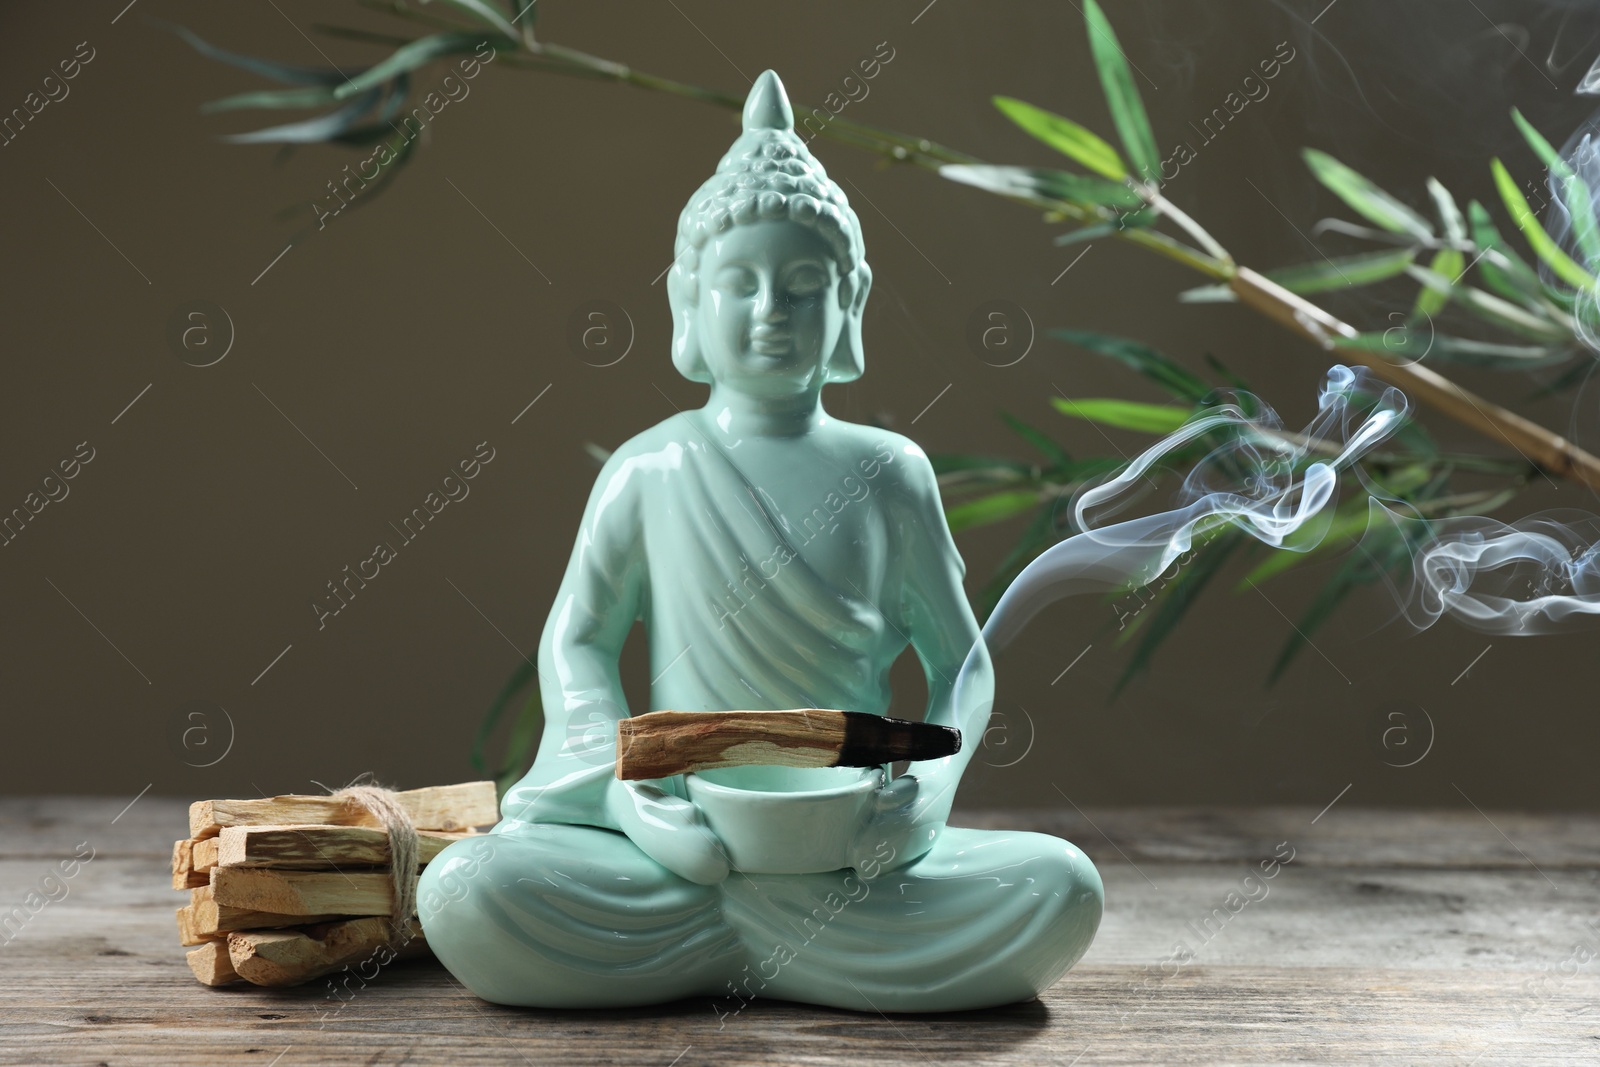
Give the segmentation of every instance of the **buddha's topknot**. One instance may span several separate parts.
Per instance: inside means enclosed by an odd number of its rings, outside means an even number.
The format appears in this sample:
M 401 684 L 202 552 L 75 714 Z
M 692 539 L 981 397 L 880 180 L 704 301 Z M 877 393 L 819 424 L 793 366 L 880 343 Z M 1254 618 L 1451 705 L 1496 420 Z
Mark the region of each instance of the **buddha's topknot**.
M 790 219 L 813 228 L 830 243 L 842 276 L 864 265 L 864 249 L 859 222 L 844 193 L 793 130 L 793 113 L 779 78 L 769 70 L 758 78 L 747 100 L 743 117 L 743 132 L 720 161 L 715 174 L 698 189 L 680 214 L 676 242 L 675 270 L 681 271 L 689 292 L 695 291 L 700 252 L 708 239 L 736 225 L 766 220 Z

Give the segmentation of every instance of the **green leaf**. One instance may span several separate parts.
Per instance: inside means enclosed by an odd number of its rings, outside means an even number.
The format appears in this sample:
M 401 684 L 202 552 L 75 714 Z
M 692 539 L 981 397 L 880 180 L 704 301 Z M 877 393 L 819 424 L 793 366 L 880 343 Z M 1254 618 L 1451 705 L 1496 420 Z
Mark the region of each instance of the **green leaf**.
M 1431 177 L 1427 180 L 1427 186 L 1434 202 L 1437 215 L 1448 238 L 1455 242 L 1465 242 L 1467 238 L 1466 224 L 1455 198 L 1446 187 L 1435 178 Z
M 1375 582 L 1397 566 L 1409 563 L 1410 555 L 1406 539 L 1390 531 L 1375 531 L 1340 566 L 1328 583 L 1321 589 L 1287 640 L 1270 672 L 1267 684 L 1271 686 L 1280 678 L 1302 648 L 1310 643 L 1311 637 L 1331 616 L 1340 603 L 1353 591 L 1363 585 Z
M 172 31 L 203 56 L 287 84 L 330 86 L 339 84 L 345 79 L 337 70 L 286 64 L 232 52 L 210 44 L 185 27 L 163 23 L 159 23 Z
M 1469 203 L 1468 211 L 1474 244 L 1480 249 L 1477 267 L 1486 284 L 1502 296 L 1529 304 L 1537 304 L 1543 300 L 1543 286 L 1536 272 L 1516 251 L 1509 246 L 1495 225 L 1487 209 L 1479 202 L 1475 200 Z
M 1200 378 L 1178 363 L 1151 347 L 1130 339 L 1088 331 L 1065 329 L 1048 330 L 1051 337 L 1075 344 L 1120 363 L 1144 375 L 1180 399 L 1198 402 L 1211 393 L 1211 388 Z
M 1424 284 L 1426 288 L 1442 293 L 1449 299 L 1453 299 L 1482 319 L 1531 339 L 1546 342 L 1562 342 L 1570 339 L 1570 332 L 1543 316 L 1471 286 L 1452 284 L 1449 278 L 1423 268 L 1413 267 L 1408 272 Z
M 1040 498 L 1036 490 L 1007 490 L 974 500 L 962 502 L 946 508 L 946 519 L 952 533 L 973 527 L 997 523 L 1038 506 Z
M 491 704 L 479 728 L 469 755 L 470 762 L 479 773 L 491 774 L 484 754 L 484 749 L 495 730 L 505 709 L 516 696 L 523 689 L 535 678 L 537 671 L 535 664 L 524 658 L 517 666 Z
M 1208 352 L 1202 356 L 1210 368 L 1220 377 L 1239 390 L 1253 395 L 1254 391 L 1247 382 L 1219 360 L 1214 354 Z M 1254 418 L 1254 411 L 1247 408 L 1246 414 Z
M 1107 18 L 1096 0 L 1084 0 L 1083 6 L 1091 51 L 1115 126 L 1137 176 L 1149 183 L 1160 184 L 1160 156 L 1144 105 L 1133 79 L 1128 60 Z
M 1122 183 L 1128 176 L 1127 168 L 1114 147 L 1078 123 L 1014 98 L 996 95 L 992 100 L 996 107 L 1014 123 L 1033 137 L 1105 178 Z
M 1042 506 L 1028 525 L 1021 538 L 1002 561 L 978 595 L 979 616 L 985 621 L 1013 580 L 1041 551 L 1055 540 L 1054 516 L 1052 507 Z
M 1195 557 L 1180 567 L 1173 579 L 1160 590 L 1160 601 L 1124 671 L 1113 689 L 1113 698 L 1136 676 L 1147 668 L 1161 642 L 1173 632 L 1184 615 L 1244 538 L 1235 530 L 1223 530 L 1194 548 Z
M 536 686 L 512 726 L 499 772 L 496 776 L 497 793 L 501 796 L 525 774 L 531 761 L 532 752 L 540 737 L 544 723 L 540 693 Z
M 1012 430 L 1046 457 L 1054 467 L 1066 469 L 1071 466 L 1073 462 L 1068 452 L 1048 435 L 1009 413 L 1002 412 L 1000 417 Z
M 1364 333 L 1355 337 L 1334 339 L 1334 345 L 1382 353 L 1398 361 L 1410 362 L 1425 358 L 1433 358 L 1469 366 L 1528 369 L 1563 362 L 1571 356 L 1571 350 L 1563 347 L 1543 345 L 1515 345 L 1487 342 L 1437 333 L 1427 329 L 1399 325 L 1386 331 Z
M 1160 405 L 1102 398 L 1074 400 L 1058 397 L 1051 400 L 1054 407 L 1064 415 L 1118 428 L 1166 436 L 1177 429 L 1192 415 L 1192 409 L 1168 405 Z
M 1063 246 L 1115 235 L 1121 231 L 1150 227 L 1159 217 L 1159 212 L 1149 208 L 1133 211 L 1123 211 L 1115 220 L 1078 227 L 1054 238 L 1054 243 L 1059 246 Z
M 1514 107 L 1512 113 L 1513 120 L 1529 144 L 1560 184 L 1563 194 L 1563 205 L 1569 214 L 1577 246 L 1591 268 L 1600 262 L 1600 232 L 1597 232 L 1593 200 L 1588 186 L 1535 127 Z
M 1412 319 L 1430 319 L 1450 303 L 1451 293 L 1449 289 L 1442 290 L 1426 284 L 1420 288 L 1412 313 Z M 1462 252 L 1454 247 L 1438 250 L 1430 262 L 1429 272 L 1445 279 L 1458 279 L 1464 270 L 1465 259 Z
M 1355 211 L 1376 225 L 1391 232 L 1408 234 L 1420 240 L 1429 241 L 1434 237 L 1433 227 L 1419 214 L 1334 157 L 1318 150 L 1307 148 L 1301 154 L 1316 178 Z
M 373 90 L 343 107 L 314 119 L 264 128 L 244 133 L 225 135 L 219 138 L 228 143 L 242 144 L 251 143 L 320 143 L 348 135 L 356 128 L 356 124 L 378 101 L 381 90 Z
M 1265 272 L 1265 276 L 1294 293 L 1304 295 L 1377 283 L 1402 274 L 1414 262 L 1416 248 L 1402 248 L 1315 261 Z
M 1250 571 L 1234 588 L 1235 593 L 1244 591 L 1309 559 L 1313 554 L 1338 548 L 1356 539 L 1367 529 L 1369 518 L 1368 499 L 1364 496 L 1339 507 L 1331 523 L 1323 530 L 1312 524 L 1307 524 L 1286 538 L 1283 546 L 1272 548 L 1266 559 Z
M 947 178 L 1005 196 L 1031 197 L 1126 209 L 1142 208 L 1146 202 L 1127 184 L 1055 170 L 981 164 L 946 164 L 939 168 L 940 174 Z
M 1538 256 L 1565 282 L 1580 290 L 1589 289 L 1597 284 L 1596 279 L 1567 255 L 1548 234 L 1500 158 L 1491 160 L 1491 168 L 1496 186 L 1512 218 Z
M 962 454 L 934 453 L 929 455 L 929 461 L 936 475 L 968 470 L 1005 469 L 1020 475 L 1029 475 L 1030 469 L 1028 465 L 1009 459 L 985 456 Z
M 485 0 L 440 0 L 463 11 L 508 37 L 516 38 L 518 33 L 515 27 L 497 10 Z M 424 4 L 432 0 L 422 0 Z
M 1178 298 L 1181 303 L 1192 304 L 1237 303 L 1237 296 L 1227 284 L 1217 284 L 1197 287 L 1181 291 Z

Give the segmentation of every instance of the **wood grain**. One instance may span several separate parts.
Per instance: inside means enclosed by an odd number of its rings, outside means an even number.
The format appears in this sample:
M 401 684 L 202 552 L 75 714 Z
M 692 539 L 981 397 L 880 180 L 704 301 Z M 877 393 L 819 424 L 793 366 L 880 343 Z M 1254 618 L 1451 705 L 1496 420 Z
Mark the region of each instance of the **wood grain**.
M 703 1064 L 887 1065 L 973 1064 L 1411 1064 L 1450 1067 L 1595 1063 L 1600 960 L 1579 964 L 1574 949 L 1593 943 L 1600 904 L 1600 818 L 1489 811 L 1398 812 L 1336 807 L 1313 824 L 1319 808 L 1203 811 L 1139 810 L 974 813 L 957 821 L 1067 833 L 1099 866 L 1106 885 L 1107 914 L 1087 958 L 1037 1002 L 963 1015 L 885 1017 L 757 1001 L 722 1019 L 707 999 L 627 1011 L 551 1012 L 503 1008 L 475 999 L 435 962 L 341 969 L 296 989 L 200 986 L 171 935 L 170 847 L 186 806 L 147 796 L 112 827 L 124 798 L 0 798 L 0 901 L 20 901 L 47 868 L 86 838 L 98 849 L 63 900 L 39 913 L 3 948 L 7 980 L 0 984 L 0 1064 L 243 1065 L 392 1065 L 611 1064 L 627 1067 Z M 1239 912 L 1175 975 L 1160 966 L 1247 872 L 1287 837 L 1298 851 L 1263 899 Z
M 368 811 L 353 800 L 322 795 L 292 794 L 254 800 L 205 800 L 195 802 L 190 809 L 190 837 L 196 840 L 216 836 L 224 827 L 309 824 L 329 824 L 378 827 L 382 824 Z M 403 791 L 395 795 L 418 829 L 462 832 L 499 821 L 497 796 L 493 782 L 484 781 Z
M 211 885 L 190 892 L 197 894 L 196 903 L 203 899 L 214 900 L 216 904 L 237 909 L 288 915 L 388 916 L 393 911 L 393 882 L 389 871 L 303 871 L 232 867 L 215 867 L 211 872 Z
M 363 918 L 296 929 L 232 932 L 227 936 L 225 953 L 236 976 L 261 986 L 294 986 L 334 972 L 354 963 L 374 972 L 393 959 L 413 959 L 427 956 L 429 952 L 419 921 L 413 919 L 401 944 L 390 947 L 390 921 L 380 918 Z

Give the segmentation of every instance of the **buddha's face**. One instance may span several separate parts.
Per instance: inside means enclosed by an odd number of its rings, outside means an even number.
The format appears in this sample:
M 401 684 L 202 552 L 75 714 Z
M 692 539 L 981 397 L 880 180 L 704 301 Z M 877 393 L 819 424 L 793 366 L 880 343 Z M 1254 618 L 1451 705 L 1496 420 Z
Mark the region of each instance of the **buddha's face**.
M 830 244 L 811 227 L 791 220 L 770 220 L 738 225 L 707 242 L 700 257 L 698 300 L 694 315 L 701 350 L 714 381 L 750 396 L 775 398 L 796 395 L 819 385 L 844 325 L 849 283 L 843 286 Z

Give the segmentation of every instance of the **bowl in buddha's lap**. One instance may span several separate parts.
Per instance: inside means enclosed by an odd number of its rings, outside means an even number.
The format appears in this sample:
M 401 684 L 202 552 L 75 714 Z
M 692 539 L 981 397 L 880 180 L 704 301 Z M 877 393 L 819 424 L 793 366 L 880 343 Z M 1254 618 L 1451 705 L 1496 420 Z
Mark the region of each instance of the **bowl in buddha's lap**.
M 885 779 L 883 768 L 796 768 L 772 766 L 744 766 L 703 771 L 686 775 L 687 797 L 700 810 L 711 830 L 724 845 L 732 868 L 749 873 L 793 874 L 832 871 L 849 866 L 849 847 L 861 828 Z

